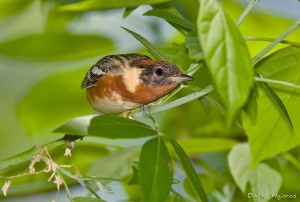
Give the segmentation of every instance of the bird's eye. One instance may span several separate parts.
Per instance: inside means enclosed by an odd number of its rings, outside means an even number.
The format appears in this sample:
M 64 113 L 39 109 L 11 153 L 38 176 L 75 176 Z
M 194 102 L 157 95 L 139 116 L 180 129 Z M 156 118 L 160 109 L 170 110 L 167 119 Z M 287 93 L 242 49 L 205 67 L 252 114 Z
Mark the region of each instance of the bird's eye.
M 164 71 L 160 68 L 156 68 L 158 69 L 155 69 L 155 74 L 158 76 L 162 76 L 163 72 Z

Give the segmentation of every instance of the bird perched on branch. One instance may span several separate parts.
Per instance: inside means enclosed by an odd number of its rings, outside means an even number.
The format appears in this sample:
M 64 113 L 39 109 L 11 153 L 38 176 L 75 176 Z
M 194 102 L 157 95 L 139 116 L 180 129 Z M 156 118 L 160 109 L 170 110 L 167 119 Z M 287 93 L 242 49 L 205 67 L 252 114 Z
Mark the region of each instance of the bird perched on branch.
M 103 57 L 94 65 L 89 69 L 82 83 L 81 87 L 86 89 L 87 98 L 94 109 L 96 114 L 117 114 L 155 101 L 171 92 L 182 82 L 193 80 L 192 76 L 185 75 L 174 65 L 165 61 L 153 60 L 147 56 L 139 54 L 122 54 L 118 55 L 111 55 Z

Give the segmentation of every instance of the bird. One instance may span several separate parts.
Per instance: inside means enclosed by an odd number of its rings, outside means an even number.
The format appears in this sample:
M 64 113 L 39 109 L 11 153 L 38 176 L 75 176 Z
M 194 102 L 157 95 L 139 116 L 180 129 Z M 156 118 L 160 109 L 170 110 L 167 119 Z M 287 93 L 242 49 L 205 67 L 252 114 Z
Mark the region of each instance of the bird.
M 81 87 L 86 89 L 86 93 L 87 99 L 95 111 L 95 114 L 102 114 L 113 115 L 130 111 L 132 109 L 146 105 L 159 99 L 173 91 L 177 86 L 183 82 L 193 80 L 193 77 L 184 74 L 172 63 L 160 60 L 153 60 L 149 57 L 141 54 L 130 53 L 128 54 L 124 54 L 108 55 L 102 58 L 88 70 L 82 82 Z

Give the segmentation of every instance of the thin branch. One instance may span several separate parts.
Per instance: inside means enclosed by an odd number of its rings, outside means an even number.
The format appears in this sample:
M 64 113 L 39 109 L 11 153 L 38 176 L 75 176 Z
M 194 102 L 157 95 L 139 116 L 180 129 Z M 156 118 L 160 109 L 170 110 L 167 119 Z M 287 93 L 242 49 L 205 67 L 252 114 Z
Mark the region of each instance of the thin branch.
M 260 59 L 275 46 L 279 43 L 286 37 L 296 29 L 300 26 L 300 19 L 298 19 L 291 27 L 280 36 L 276 39 L 264 49 L 259 53 L 252 59 L 252 63 L 254 64 Z
M 258 2 L 260 0 L 252 0 L 251 2 L 247 7 L 239 18 L 236 23 L 237 26 L 239 26 L 242 22 L 252 9 Z
M 275 38 L 259 37 L 244 36 L 244 39 L 247 41 L 257 41 L 272 42 L 276 40 Z M 300 42 L 296 42 L 287 40 L 283 40 L 278 43 L 280 43 L 289 45 L 293 46 L 300 47 Z
M 270 83 L 282 85 L 286 86 L 300 89 L 300 85 L 297 85 L 293 83 L 282 81 L 270 79 L 258 77 L 255 77 L 255 81 L 259 82 Z

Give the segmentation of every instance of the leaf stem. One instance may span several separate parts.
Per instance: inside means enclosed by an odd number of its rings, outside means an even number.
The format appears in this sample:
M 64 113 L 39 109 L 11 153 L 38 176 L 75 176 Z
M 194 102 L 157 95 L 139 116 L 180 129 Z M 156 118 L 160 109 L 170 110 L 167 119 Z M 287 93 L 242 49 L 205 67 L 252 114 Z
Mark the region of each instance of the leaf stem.
M 214 85 L 212 84 L 209 85 L 200 91 L 196 92 L 195 92 L 184 97 L 178 99 L 174 101 L 167 104 L 162 105 L 149 109 L 149 112 L 151 115 L 159 113 L 167 110 L 178 106 L 186 103 L 192 100 L 196 99 L 209 93 L 215 89 Z M 136 112 L 132 114 L 133 119 L 134 118 L 145 117 L 145 113 L 142 111 L 140 112 Z
M 252 0 L 250 3 L 239 18 L 236 23 L 237 26 L 239 26 L 242 22 L 252 9 L 258 2 L 260 0 Z
M 252 63 L 254 64 L 268 52 L 275 46 L 279 43 L 287 36 L 300 26 L 300 19 L 298 19 L 291 27 L 280 36 L 276 39 L 264 49 L 259 53 L 252 59 Z
M 148 118 L 153 122 L 155 129 L 156 130 L 158 135 L 160 134 L 158 124 L 157 123 L 153 117 L 149 112 L 148 110 L 146 113 L 146 117 Z
M 169 94 L 164 98 L 163 99 L 161 103 L 159 104 L 163 104 L 164 103 L 170 99 L 176 94 L 183 88 L 183 84 L 181 84 L 181 85 Z
M 258 77 L 255 77 L 255 81 L 259 82 L 270 83 L 282 85 L 286 86 L 300 89 L 300 85 L 297 85 L 293 83 L 282 81 L 270 79 Z
M 202 67 L 204 66 L 204 60 L 203 60 L 198 63 L 191 64 L 191 66 L 186 70 L 186 74 L 190 76 L 191 76 L 196 72 Z
M 244 36 L 244 39 L 247 41 L 257 41 L 272 42 L 276 40 L 277 39 L 265 37 L 258 37 Z M 300 47 L 300 42 L 296 42 L 287 40 L 283 40 L 278 43 L 287 44 L 293 46 Z
M 185 199 L 182 197 L 184 196 L 182 196 L 176 191 L 172 188 L 171 189 L 172 194 L 173 192 L 173 197 L 177 197 L 179 199 L 176 199 L 182 201 L 180 202 L 185 202 Z M 172 200 L 175 201 L 177 200 Z

